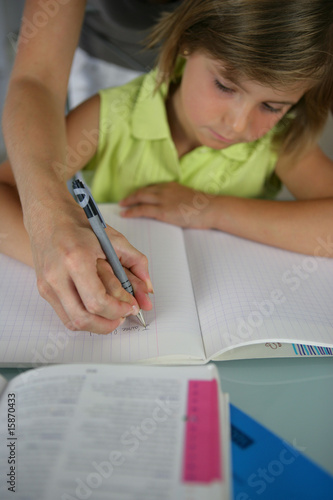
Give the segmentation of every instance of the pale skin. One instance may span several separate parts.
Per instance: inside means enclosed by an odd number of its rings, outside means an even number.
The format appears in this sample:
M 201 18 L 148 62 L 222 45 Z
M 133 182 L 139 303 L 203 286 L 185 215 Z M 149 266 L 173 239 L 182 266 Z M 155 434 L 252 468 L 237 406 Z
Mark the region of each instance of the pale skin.
M 289 169 L 279 160 L 276 166 L 276 173 L 297 200 L 288 202 L 241 198 L 230 196 L 205 196 L 202 209 L 196 209 L 195 201 L 198 194 L 194 190 L 176 183 L 170 183 L 145 187 L 132 194 L 119 204 L 126 209 L 122 212 L 124 217 L 149 217 L 181 226 L 206 229 L 213 228 L 266 244 L 310 255 L 318 254 L 318 238 L 330 242 L 333 238 L 332 222 L 333 218 L 333 162 L 316 146 Z M 278 91 L 251 81 L 232 82 L 225 77 L 221 63 L 212 60 L 200 52 L 188 56 L 181 83 L 168 102 L 171 133 L 180 156 L 197 146 L 204 145 L 217 149 L 222 149 L 239 142 L 247 142 L 258 138 L 274 126 L 281 118 L 303 95 L 305 89 Z M 185 205 L 190 208 L 185 219 L 180 208 Z
M 15 239 L 2 240 L 2 251 L 22 259 L 24 247 L 28 253 L 28 263 L 33 263 L 46 277 L 46 288 L 52 287 L 49 297 L 53 298 L 53 306 L 65 323 L 76 329 L 92 325 L 82 304 L 93 304 L 88 312 L 92 316 L 99 333 L 106 333 L 107 326 L 113 324 L 114 317 L 110 318 L 106 302 L 101 306 L 92 295 L 87 300 L 75 291 L 87 283 L 87 269 L 90 276 L 97 274 L 99 296 L 102 286 L 106 295 L 115 299 L 116 293 L 108 283 L 112 276 L 108 276 L 103 253 L 95 241 L 82 212 L 67 193 L 65 181 L 85 165 L 95 152 L 92 148 L 86 156 L 81 154 L 79 163 L 50 173 L 45 167 L 49 152 L 42 141 L 40 157 L 44 160 L 44 170 L 41 163 L 33 166 L 34 172 L 42 177 L 39 183 L 31 182 L 32 175 L 22 176 L 21 183 L 25 184 L 26 197 L 20 195 L 26 219 L 26 206 L 29 213 L 41 213 L 44 222 L 40 232 L 30 221 L 24 223 L 30 235 L 30 242 L 25 230 L 10 163 L 3 164 L 0 171 L 1 190 L 7 199 L 6 212 L 11 208 L 7 227 L 0 227 L 0 233 L 11 232 L 15 226 Z M 194 197 L 199 193 L 176 182 L 146 187 L 134 193 L 121 202 L 124 217 L 150 217 L 186 227 L 214 228 L 271 245 L 312 255 L 318 245 L 316 238 L 320 237 L 326 239 L 332 235 L 333 205 L 333 164 L 318 148 L 314 148 L 291 169 L 286 169 L 282 163 L 277 163 L 276 172 L 296 198 L 296 202 L 281 202 L 246 199 L 223 196 L 210 197 L 204 209 L 197 211 L 186 225 L 179 209 L 180 204 L 192 205 Z M 256 139 L 273 127 L 302 95 L 305 89 L 278 91 L 250 81 L 230 82 L 220 75 L 221 62 L 213 61 L 200 52 L 189 55 L 181 83 L 166 103 L 171 131 L 179 156 L 202 144 L 217 149 L 225 148 L 235 143 Z M 64 148 L 52 157 L 57 158 L 58 164 L 65 164 L 66 144 L 75 150 L 80 141 L 85 139 L 81 131 L 99 129 L 99 97 L 95 96 L 78 107 L 68 117 L 64 136 L 60 135 L 57 127 L 51 127 L 54 140 L 56 136 Z M 138 262 L 136 253 L 133 262 L 124 251 L 126 243 L 116 235 L 116 250 L 123 249 L 122 263 L 132 271 L 137 300 L 143 309 L 149 309 L 147 293 L 150 289 L 149 278 L 143 271 L 147 263 Z M 45 140 L 49 139 L 45 133 L 48 125 L 45 121 L 39 132 Z M 78 280 L 79 262 L 85 261 L 84 271 Z M 64 309 L 65 301 L 60 296 L 68 298 L 72 313 Z M 33 183 L 34 195 L 38 195 L 37 201 L 29 193 L 29 182 Z M 57 186 L 56 190 L 45 194 L 45 186 Z M 85 315 L 83 320 L 77 319 L 73 310 Z M 50 105 L 45 97 L 44 105 L 47 111 Z M 117 244 L 117 236 L 122 243 Z M 61 122 L 59 113 L 58 127 Z
M 67 134 L 64 113 L 68 79 L 74 51 L 77 46 L 85 9 L 85 2 L 81 0 L 72 0 L 68 2 L 56 2 L 59 11 L 48 16 L 46 25 L 36 28 L 32 35 L 23 22 L 18 49 L 9 87 L 3 115 L 3 129 L 8 155 L 14 174 L 7 161 L 1 168 L 1 186 L 0 199 L 6 218 L 1 227 L 1 251 L 35 267 L 38 287 L 41 294 L 53 307 L 67 328 L 106 334 L 115 329 L 128 314 L 136 314 L 139 308 L 149 310 L 152 306 L 148 294 L 152 289 L 146 257 L 132 247 L 124 237 L 108 227 L 108 233 L 122 263 L 127 268 L 135 290 L 135 298 L 125 292 L 106 264 L 104 255 L 86 220 L 84 213 L 69 194 L 65 182 L 71 174 L 70 168 L 59 169 L 54 165 L 66 164 Z M 34 24 L 34 15 L 42 10 L 38 0 L 26 0 L 23 18 Z M 17 190 L 24 215 L 23 221 Z

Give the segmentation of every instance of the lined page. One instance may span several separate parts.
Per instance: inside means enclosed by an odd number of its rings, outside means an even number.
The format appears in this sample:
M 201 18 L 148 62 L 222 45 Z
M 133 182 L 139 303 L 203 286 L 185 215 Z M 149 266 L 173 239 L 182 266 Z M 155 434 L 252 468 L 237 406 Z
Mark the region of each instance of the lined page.
M 46 363 L 97 362 L 164 362 L 172 363 L 181 360 L 204 359 L 204 351 L 183 241 L 183 232 L 178 228 L 148 219 L 134 220 L 122 219 L 117 213 L 118 207 L 102 204 L 101 210 L 107 222 L 126 236 L 132 244 L 148 257 L 150 273 L 155 291 L 151 298 L 154 306 L 152 311 L 144 312 L 147 328 L 142 327 L 136 317 L 131 317 L 110 335 L 95 335 L 88 332 L 72 332 L 66 329 L 49 304 L 38 295 L 34 270 L 8 257 L 0 255 L 0 363 L 4 366 L 16 365 L 20 363 L 38 365 Z
M 3 438 L 0 450 L 0 468 L 3 478 L 0 482 L 0 498 L 5 499 L 63 500 L 89 498 L 96 500 L 172 500 L 176 499 L 207 500 L 229 499 L 230 476 L 228 472 L 230 458 L 228 400 L 219 390 L 218 372 L 215 366 L 179 367 L 121 366 L 79 364 L 50 367 L 25 372 L 11 381 L 0 404 L 0 434 Z M 8 464 L 9 444 L 12 439 L 17 457 L 15 494 L 8 493 L 7 475 L 11 471 Z M 17 428 L 5 443 L 5 435 L 9 437 L 8 420 L 8 395 L 15 393 L 19 415 Z M 195 412 L 207 415 L 216 425 L 207 432 L 207 418 L 195 421 L 189 417 Z M 184 478 L 183 471 L 186 464 L 192 476 Z M 197 478 L 198 474 L 207 475 L 210 480 L 203 481 Z M 219 460 L 213 460 L 211 449 L 216 450 Z M 206 459 L 201 467 L 195 467 L 202 458 Z M 197 395 L 204 390 L 204 398 Z
M 273 341 L 305 343 L 329 346 L 333 346 L 333 260 L 321 257 L 317 258 L 274 248 L 217 231 L 186 230 L 184 234 L 192 280 L 207 357 L 236 346 Z

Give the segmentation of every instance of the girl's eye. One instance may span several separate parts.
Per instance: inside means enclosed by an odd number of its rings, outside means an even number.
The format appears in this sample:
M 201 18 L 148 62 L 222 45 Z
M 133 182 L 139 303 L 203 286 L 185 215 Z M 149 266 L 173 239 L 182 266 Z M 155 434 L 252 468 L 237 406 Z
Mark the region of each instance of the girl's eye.
M 222 84 L 219 80 L 215 79 L 214 82 L 216 87 L 223 92 L 229 93 L 233 92 L 233 90 L 229 88 Z
M 266 111 L 273 113 L 278 113 L 282 111 L 282 108 L 275 108 L 266 103 L 263 103 L 263 106 Z

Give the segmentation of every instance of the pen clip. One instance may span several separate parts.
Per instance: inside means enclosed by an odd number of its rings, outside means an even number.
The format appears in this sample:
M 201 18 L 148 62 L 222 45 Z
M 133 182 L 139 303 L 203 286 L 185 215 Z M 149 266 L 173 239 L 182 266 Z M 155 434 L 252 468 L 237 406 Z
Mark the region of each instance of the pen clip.
M 92 212 L 97 214 L 102 224 L 103 228 L 106 228 L 106 224 L 102 215 L 93 197 L 89 188 L 80 180 L 74 180 L 73 183 L 73 191 L 76 197 L 78 202 L 83 209 L 88 205 Z M 78 199 L 77 195 L 81 195 L 85 197 L 81 200 Z
M 104 219 L 100 211 L 98 206 L 95 201 L 88 186 L 85 186 L 85 188 L 88 193 L 90 198 L 90 202 L 94 207 L 97 213 L 104 228 L 106 228 L 107 227 Z

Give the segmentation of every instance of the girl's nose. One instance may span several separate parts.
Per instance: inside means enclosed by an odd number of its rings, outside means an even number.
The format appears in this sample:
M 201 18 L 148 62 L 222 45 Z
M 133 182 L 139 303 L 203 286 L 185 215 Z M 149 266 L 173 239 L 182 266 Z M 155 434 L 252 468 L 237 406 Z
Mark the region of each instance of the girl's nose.
M 247 129 L 249 120 L 250 110 L 244 105 L 240 105 L 236 104 L 230 108 L 227 118 L 227 122 L 228 126 L 233 132 L 238 134 L 242 133 Z

